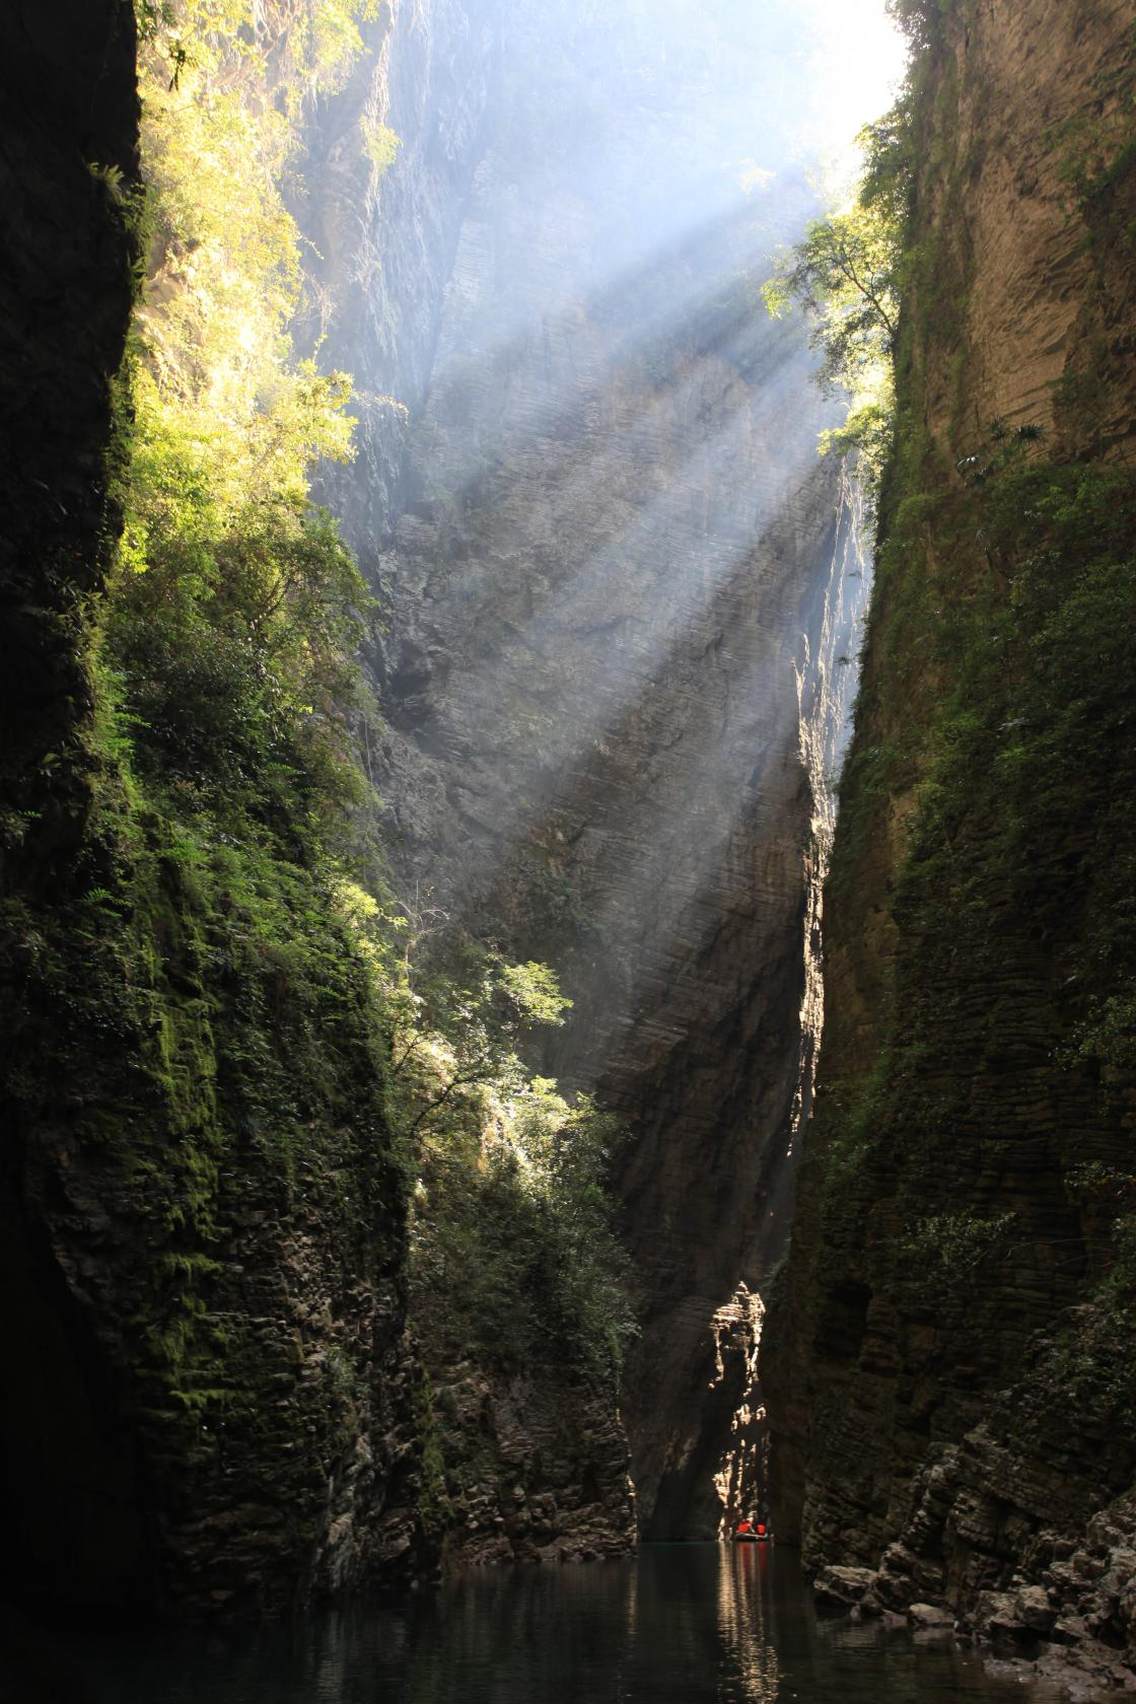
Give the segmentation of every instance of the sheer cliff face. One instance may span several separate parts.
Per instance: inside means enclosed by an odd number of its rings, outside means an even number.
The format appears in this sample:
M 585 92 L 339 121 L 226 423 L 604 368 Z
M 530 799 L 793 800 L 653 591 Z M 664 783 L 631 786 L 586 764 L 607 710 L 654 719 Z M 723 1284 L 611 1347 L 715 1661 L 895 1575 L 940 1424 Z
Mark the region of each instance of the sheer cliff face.
M 132 239 L 108 183 L 84 167 L 91 160 L 122 174 L 127 185 L 136 180 L 138 111 L 133 82 L 134 27 L 122 7 L 108 0 L 96 6 L 58 4 L 49 23 L 31 4 L 8 7 L 0 26 L 6 119 L 0 168 L 3 172 L 6 268 L 0 340 L 4 389 L 4 476 L 8 483 L 0 585 L 3 608 L 0 704 L 6 810 L 34 810 L 39 829 L 26 874 L 50 878 L 52 853 L 73 840 L 81 814 L 82 781 L 75 778 L 79 797 L 69 797 L 65 778 L 46 786 L 43 757 L 60 746 L 91 696 L 77 652 L 84 630 L 79 598 L 102 588 L 116 516 L 107 491 L 107 452 L 112 426 L 109 378 L 122 356 L 131 301 Z M 105 67 L 101 75 L 88 76 L 87 65 Z
M 497 33 L 445 6 L 397 11 L 370 99 L 404 139 L 396 166 L 367 190 L 358 176 L 341 227 L 356 231 L 326 276 L 343 364 L 410 410 L 367 413 L 361 464 L 328 490 L 389 599 L 389 621 L 374 654 L 389 730 L 373 759 L 402 881 L 517 954 L 553 963 L 575 1003 L 571 1024 L 546 1056 L 549 1070 L 617 1107 L 632 1132 L 619 1179 L 646 1320 L 624 1401 L 643 1525 L 658 1535 L 715 1531 L 722 1509 L 712 1487 L 753 1343 L 716 1384 L 714 1316 L 743 1280 L 755 1289 L 776 1252 L 769 1226 L 809 1060 L 801 1029 L 824 763 L 812 760 L 838 730 L 860 579 L 836 471 L 815 458 L 824 413 L 798 333 L 768 322 L 755 292 L 775 245 L 796 235 L 811 208 L 772 51 L 788 27 L 774 10 L 761 27 L 676 4 L 662 8 L 513 8 Z M 353 301 L 363 252 L 361 313 L 340 306 Z M 347 135 L 349 102 L 330 121 Z
M 405 1203 L 381 1110 L 380 1039 L 368 976 L 320 881 L 297 862 L 294 841 L 261 844 L 255 893 L 209 835 L 198 842 L 149 774 L 127 773 L 95 641 L 121 518 L 114 499 L 130 446 L 122 363 L 137 280 L 138 111 L 133 10 L 127 0 L 6 6 L 0 24 L 4 276 L 0 282 L 0 390 L 6 518 L 0 567 L 3 907 L 0 934 L 0 1271 L 7 1362 L 0 1407 L 6 1586 L 53 1600 L 185 1610 L 270 1609 L 378 1575 L 405 1577 L 417 1556 L 422 1378 L 405 1346 Z
M 46 1526 L 71 1533 L 71 1572 L 90 1578 L 101 1570 L 109 1590 L 132 1567 L 137 1534 L 127 1500 L 133 1464 L 98 1425 L 66 1440 L 66 1404 L 87 1378 L 92 1409 L 99 1396 L 68 1328 L 66 1281 L 24 1200 L 24 1111 L 9 1093 L 13 1068 L 20 1068 L 19 1032 L 35 987 L 35 941 L 23 937 L 21 899 L 36 909 L 69 879 L 97 783 L 93 765 L 68 745 L 90 716 L 93 691 L 84 663 L 89 604 L 104 586 L 117 519 L 109 493 L 113 420 L 111 378 L 122 359 L 131 306 L 134 242 L 117 196 L 85 164 L 90 159 L 118 169 L 126 186 L 136 181 L 138 114 L 134 83 L 134 27 L 130 10 L 110 1 L 92 6 L 7 7 L 0 22 L 0 84 L 6 117 L 0 147 L 5 267 L 0 304 L 0 378 L 5 522 L 0 560 L 0 719 L 2 729 L 4 935 L 0 963 L 0 994 L 6 1011 L 2 1101 L 5 1139 L 0 1182 L 1 1247 L 11 1361 L 1 1406 L 4 1524 L 13 1537 L 6 1563 L 33 1577 L 47 1544 L 36 1532 Z M 117 1494 L 122 1512 L 93 1544 L 88 1529 Z M 68 1458 L 80 1440 L 90 1448 L 89 1468 L 77 1473 Z M 37 1486 L 34 1519 L 25 1486 Z
M 901 334 L 899 448 L 888 478 L 862 689 L 826 903 L 826 1037 L 816 1118 L 808 1134 L 789 1261 L 764 1341 L 781 1529 L 799 1531 L 809 1565 L 858 1561 L 874 1571 L 868 1597 L 892 1605 L 932 1596 L 959 1607 L 979 1632 L 1121 1645 L 1133 1639 L 1129 1494 L 1136 1462 L 1128 1340 L 1133 1307 L 1130 853 L 1133 772 L 1122 642 L 1133 608 L 1133 277 L 1132 36 L 1128 6 L 1028 4 L 954 6 L 919 78 L 913 134 L 917 164 L 912 273 Z
M 499 10 L 494 3 L 473 7 L 464 0 L 430 0 L 429 5 L 397 0 L 364 29 L 366 48 L 346 89 L 312 116 L 307 154 L 297 188 L 297 213 L 311 242 L 305 259 L 311 290 L 304 336 L 324 367 L 339 366 L 352 373 L 358 456 L 349 469 L 326 470 L 323 499 L 341 515 L 363 563 L 373 572 L 377 550 L 403 506 L 407 422 L 420 408 L 431 381 L 441 308 L 474 168 L 479 158 L 498 56 Z M 399 140 L 395 159 L 368 154 L 367 137 L 384 130 Z

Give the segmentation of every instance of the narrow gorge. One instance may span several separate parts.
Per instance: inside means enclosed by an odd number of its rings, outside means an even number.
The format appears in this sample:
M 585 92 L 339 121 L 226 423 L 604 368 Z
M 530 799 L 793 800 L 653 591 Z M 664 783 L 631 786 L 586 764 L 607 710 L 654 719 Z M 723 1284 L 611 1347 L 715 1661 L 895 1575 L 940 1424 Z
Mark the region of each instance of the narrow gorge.
M 3 463 L 0 1048 L 5 1600 L 19 1617 L 77 1613 L 238 1625 L 343 1601 L 441 1603 L 472 1567 L 563 1563 L 639 1569 L 649 1619 L 657 1545 L 726 1545 L 743 1519 L 771 1525 L 783 1579 L 797 1550 L 830 1644 L 956 1632 L 1053 1700 L 1136 1684 L 1136 1515 L 1133 740 L 1136 20 L 1129 0 L 623 1 L 555 9 L 544 0 L 15 0 L 0 20 Z M 734 1640 L 737 1677 L 691 1696 L 769 1704 L 789 1685 L 786 1635 L 738 1632 L 778 1594 L 743 1543 L 724 1551 L 715 1638 Z M 1002 1697 L 979 1668 L 908 1684 L 887 1669 L 879 1698 Z M 547 1678 L 549 1704 L 585 1694 Z
M 723 21 L 654 14 L 553 16 L 535 6 L 512 14 L 504 35 L 481 20 L 396 13 L 373 76 L 325 121 L 328 201 L 308 208 L 330 315 L 329 353 L 379 397 L 361 429 L 366 481 L 355 466 L 336 476 L 328 495 L 385 595 L 373 660 L 386 726 L 370 758 L 402 884 L 428 884 L 431 904 L 520 957 L 555 964 L 574 1012 L 541 1061 L 553 1076 L 599 1095 L 631 1132 L 618 1179 L 645 1336 L 633 1352 L 625 1401 L 641 1530 L 659 1537 L 716 1536 L 726 1511 L 714 1488 L 737 1410 L 750 1403 L 756 1295 L 783 1242 L 789 1148 L 809 1092 L 816 1022 L 802 1038 L 800 1014 L 815 947 L 811 921 L 867 583 L 854 497 L 839 466 L 817 462 L 816 436 L 838 413 L 810 389 L 803 337 L 760 314 L 754 287 L 813 206 L 800 159 L 802 120 L 748 80 L 772 63 L 779 11 L 752 29 L 741 88 Z M 397 169 L 374 180 L 359 152 L 359 112 L 373 112 L 401 138 Z M 764 159 L 784 166 L 789 186 L 772 196 L 773 168 L 747 160 L 751 100 L 765 98 Z M 474 83 L 454 80 L 449 54 L 455 34 L 482 67 Z M 418 329 L 424 271 L 434 290 L 426 343 Z M 666 57 L 688 29 L 690 54 L 677 72 Z M 364 278 L 365 315 L 347 307 Z

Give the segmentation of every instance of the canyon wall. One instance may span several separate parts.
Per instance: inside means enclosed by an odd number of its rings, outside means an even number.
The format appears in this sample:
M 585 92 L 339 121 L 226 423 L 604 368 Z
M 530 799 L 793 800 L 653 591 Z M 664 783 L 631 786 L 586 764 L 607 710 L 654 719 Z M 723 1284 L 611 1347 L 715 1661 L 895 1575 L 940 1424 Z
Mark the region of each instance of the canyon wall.
M 365 750 L 396 884 L 510 954 L 556 965 L 575 1009 L 538 1064 L 618 1109 L 629 1134 L 612 1161 L 644 1328 L 621 1397 L 556 1338 L 540 1364 L 509 1375 L 470 1362 L 442 1331 L 408 1332 L 408 1199 L 385 1102 L 388 1023 L 302 782 L 297 751 L 209 721 L 247 635 L 194 610 L 139 661 L 129 683 L 108 640 L 132 425 L 123 360 L 132 303 L 147 264 L 138 171 L 133 10 L 123 1 L 77 9 L 12 7 L 1 26 L 14 125 L 4 136 L 9 529 L 5 562 L 4 777 L 0 1202 L 8 1351 L 2 1410 L 9 1553 L 21 1594 L 177 1613 L 275 1611 L 348 1588 L 425 1578 L 443 1547 L 475 1561 L 608 1554 L 634 1542 L 633 1467 L 642 1529 L 656 1536 L 713 1536 L 724 1507 L 757 1495 L 761 1445 L 753 1350 L 816 1049 L 818 897 L 864 584 L 853 497 L 814 445 L 832 410 L 813 393 L 799 329 L 766 320 L 755 287 L 813 207 L 795 101 L 777 71 L 795 16 L 775 7 L 739 39 L 736 17 L 677 1 L 620 12 L 404 4 L 382 8 L 347 87 L 313 114 L 294 206 L 310 239 L 307 347 L 356 375 L 360 454 L 323 484 L 381 597 L 367 654 L 387 721 Z M 132 689 L 163 709 L 159 727 L 138 712 Z
M 4 87 L 2 368 L 6 518 L 2 564 L 3 872 L 0 1210 L 6 1359 L 0 1415 L 6 1569 L 19 1596 L 164 1610 L 275 1609 L 364 1580 L 405 1579 L 429 1566 L 422 1451 L 428 1405 L 423 1373 L 405 1343 L 406 1204 L 382 1108 L 383 1033 L 367 968 L 295 820 L 227 826 L 185 774 L 170 787 L 139 763 L 101 647 L 132 428 L 122 359 L 141 266 L 135 20 L 129 0 L 69 4 L 7 6 L 0 24 Z
M 505 24 L 484 9 L 397 8 L 373 80 L 336 103 L 324 126 L 342 170 L 311 211 L 330 330 L 325 356 L 356 372 L 364 389 L 361 459 L 326 488 L 386 605 L 371 657 L 387 727 L 370 756 L 399 887 L 512 954 L 553 964 L 575 1008 L 538 1063 L 570 1086 L 595 1092 L 625 1119 L 629 1139 L 614 1163 L 644 1326 L 622 1396 L 642 1529 L 656 1536 L 713 1536 L 724 1511 L 715 1487 L 740 1408 L 751 1407 L 756 1294 L 775 1258 L 796 1119 L 807 1096 L 819 1013 L 810 976 L 829 787 L 851 683 L 863 570 L 839 469 L 816 459 L 816 437 L 833 412 L 815 393 L 799 328 L 770 323 L 755 292 L 777 244 L 797 236 L 812 208 L 790 102 L 775 75 L 775 50 L 790 25 L 775 9 L 739 41 L 725 8 L 697 14 L 677 1 L 662 9 L 513 7 Z M 377 112 L 403 139 L 395 162 L 377 177 L 359 156 L 356 112 Z
M 949 1605 L 965 1627 L 1027 1653 L 1048 1638 L 1095 1674 L 1107 1673 L 1136 1635 L 1133 1539 L 1136 1426 L 1130 1345 L 1135 1285 L 1132 1145 L 1136 1082 L 1132 1050 L 1134 757 L 1129 694 L 1136 513 L 1132 471 L 1136 392 L 1132 11 L 1128 4 L 962 1 L 919 16 L 929 44 L 916 60 L 907 142 L 914 198 L 899 349 L 897 446 L 884 485 L 875 588 L 826 906 L 826 1032 L 816 1115 L 809 1128 L 788 1263 L 779 1280 L 760 1368 L 770 1403 L 779 1536 L 798 1535 L 810 1570 L 857 1563 L 860 1572 L 821 1575 L 827 1591 L 880 1609 L 920 1599 Z

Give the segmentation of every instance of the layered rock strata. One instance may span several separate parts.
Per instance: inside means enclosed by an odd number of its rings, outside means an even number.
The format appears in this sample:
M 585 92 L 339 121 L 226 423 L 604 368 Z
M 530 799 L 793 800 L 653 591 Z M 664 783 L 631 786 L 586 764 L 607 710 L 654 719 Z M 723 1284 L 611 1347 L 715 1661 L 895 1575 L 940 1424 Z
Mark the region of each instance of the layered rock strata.
M 441 1444 L 451 1499 L 445 1558 L 449 1566 L 482 1566 L 516 1562 L 575 1562 L 624 1553 L 635 1543 L 636 1531 L 633 1494 L 628 1475 L 628 1444 L 609 1389 L 601 1381 L 587 1381 L 569 1366 L 558 1372 L 543 1366 L 507 1377 L 458 1357 L 434 1355 L 435 1406 L 441 1422 Z
M 773 1306 L 761 1367 L 774 1432 L 773 1473 L 780 1536 L 798 1533 L 810 1568 L 860 1566 L 854 1594 L 893 1610 L 916 1601 L 1025 1655 L 1059 1642 L 1073 1661 L 1116 1678 L 1132 1643 L 1130 1501 L 1136 1451 L 1128 1345 L 1134 1315 L 1131 994 L 1136 962 L 1130 925 L 1133 762 L 1123 641 L 1134 609 L 1132 452 L 1136 382 L 1130 237 L 1136 192 L 1131 122 L 1134 70 L 1130 7 L 1032 0 L 1011 9 L 981 2 L 947 7 L 915 72 L 912 264 L 900 338 L 898 448 L 885 484 L 876 588 L 826 907 L 826 1045 L 786 1269 Z

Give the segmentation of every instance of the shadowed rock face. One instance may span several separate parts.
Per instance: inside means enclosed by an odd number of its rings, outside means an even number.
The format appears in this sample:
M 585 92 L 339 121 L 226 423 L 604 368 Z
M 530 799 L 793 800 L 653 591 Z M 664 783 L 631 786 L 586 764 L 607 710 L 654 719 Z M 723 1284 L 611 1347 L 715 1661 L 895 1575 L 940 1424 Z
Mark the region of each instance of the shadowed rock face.
M 129 419 L 115 405 L 137 278 L 138 113 L 134 13 L 128 0 L 36 1 L 0 13 L 0 226 L 0 412 L 5 523 L 0 551 L 0 874 L 4 899 L 0 945 L 0 1278 L 6 1354 L 0 1404 L 5 1590 L 53 1602 L 168 1610 L 277 1609 L 375 1577 L 404 1579 L 427 1559 L 418 1515 L 421 1370 L 405 1342 L 405 1205 L 383 1118 L 368 978 L 314 880 L 297 906 L 296 866 L 285 864 L 290 950 L 323 952 L 320 981 L 306 990 L 269 970 L 241 901 L 182 880 L 162 810 L 99 730 L 92 640 L 122 520 L 114 497 L 129 449 Z M 288 1127 L 302 1184 L 293 1188 L 278 1137 Z
M 109 492 L 113 376 L 122 358 L 132 299 L 133 239 L 116 196 L 85 162 L 117 168 L 126 187 L 136 181 L 138 113 L 135 89 L 133 15 L 112 0 L 88 4 L 7 6 L 0 21 L 0 90 L 5 115 L 0 146 L 0 219 L 5 260 L 0 290 L 0 408 L 4 521 L 0 562 L 0 796 L 5 826 L 2 877 L 6 908 L 0 991 L 6 1016 L 1 1109 L 5 1140 L 0 1176 L 0 1285 L 6 1304 L 7 1367 L 0 1407 L 5 1580 L 111 1595 L 134 1589 L 148 1561 L 135 1502 L 136 1466 L 129 1443 L 115 1433 L 113 1385 L 38 1214 L 27 1200 L 23 1120 L 7 1095 L 12 1045 L 34 994 L 36 943 L 20 938 L 20 898 L 35 906 L 68 882 L 96 784 L 90 763 L 57 760 L 92 708 L 91 685 L 83 662 L 85 600 L 103 589 L 117 517 Z
M 0 156 L 6 266 L 0 289 L 0 361 L 6 518 L 0 550 L 0 723 L 4 734 L 0 770 L 6 811 L 33 810 L 39 827 L 28 871 L 49 879 L 54 855 L 75 842 L 82 810 L 63 784 L 44 786 L 43 756 L 61 746 L 91 698 L 76 644 L 84 632 L 80 599 L 102 589 L 116 521 L 105 477 L 112 427 L 111 379 L 122 357 L 132 297 L 133 240 L 108 178 L 116 171 L 126 189 L 137 179 L 138 106 L 134 85 L 134 25 L 128 10 L 108 0 L 89 6 L 60 0 L 49 8 L 14 2 L 0 22 L 0 86 L 6 109 Z M 105 168 L 102 177 L 87 168 L 88 160 Z
M 979 1634 L 1028 1644 L 1051 1631 L 1093 1673 L 1134 1642 L 1132 1362 L 1133 1056 L 1104 1018 L 1129 998 L 1136 965 L 1130 926 L 1133 772 L 1127 642 L 1133 604 L 1133 217 L 1136 199 L 1130 112 L 1136 77 L 1130 6 L 1025 3 L 954 8 L 923 72 L 916 112 L 915 266 L 904 309 L 899 368 L 901 450 L 886 486 L 877 583 L 827 904 L 825 1051 L 784 1279 L 774 1300 L 761 1371 L 770 1402 L 780 1532 L 798 1532 L 810 1566 L 863 1562 L 877 1606 L 948 1602 Z
M 402 879 L 512 952 L 552 962 L 576 1006 L 541 1065 L 620 1110 L 632 1135 L 617 1167 L 627 1240 L 636 1257 L 645 1325 L 623 1404 L 643 1529 L 659 1536 L 715 1532 L 722 1511 L 712 1489 L 753 1345 L 735 1332 L 739 1368 L 715 1385 L 715 1315 L 743 1279 L 756 1290 L 777 1251 L 774 1221 L 820 1016 L 807 964 L 816 947 L 816 878 L 827 832 L 824 767 L 833 760 L 852 670 L 840 667 L 863 586 L 836 469 L 816 462 L 816 432 L 828 421 L 797 332 L 768 322 L 754 291 L 776 243 L 794 236 L 811 210 L 757 42 L 743 53 L 702 16 L 677 67 L 656 17 L 513 7 L 498 38 L 489 12 L 475 29 L 454 5 L 397 12 L 369 91 L 354 91 L 404 136 L 399 161 L 376 186 L 345 171 L 324 278 L 338 331 L 331 351 L 371 389 L 403 399 L 409 414 L 365 402 L 362 461 L 327 488 L 389 600 L 389 623 L 373 655 L 389 727 L 373 762 Z M 739 166 L 761 144 L 781 173 L 776 191 L 738 191 Z M 342 105 L 327 126 L 351 132 Z

